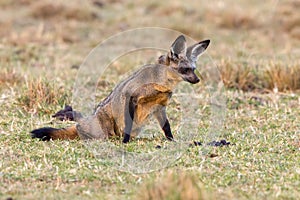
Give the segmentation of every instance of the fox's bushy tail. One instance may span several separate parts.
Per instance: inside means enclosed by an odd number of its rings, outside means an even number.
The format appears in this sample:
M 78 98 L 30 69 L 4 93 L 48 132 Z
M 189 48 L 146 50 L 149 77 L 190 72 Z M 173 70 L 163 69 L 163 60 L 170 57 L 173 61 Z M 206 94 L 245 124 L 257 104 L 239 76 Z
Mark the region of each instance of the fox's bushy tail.
M 66 139 L 72 140 L 78 138 L 79 138 L 78 132 L 76 128 L 76 125 L 74 125 L 67 128 L 58 129 L 49 127 L 47 127 L 36 129 L 32 131 L 31 132 L 31 137 L 34 138 L 38 138 L 44 141 L 47 141 L 51 139 L 54 140 L 60 139 L 63 140 L 68 140 Z

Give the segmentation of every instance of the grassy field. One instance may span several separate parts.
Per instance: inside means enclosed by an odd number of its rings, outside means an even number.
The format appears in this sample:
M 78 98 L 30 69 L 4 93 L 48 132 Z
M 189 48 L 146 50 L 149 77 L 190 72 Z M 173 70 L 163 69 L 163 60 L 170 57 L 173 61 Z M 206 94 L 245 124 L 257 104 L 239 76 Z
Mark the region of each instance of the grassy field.
M 297 199 L 300 195 L 300 28 L 300 1 L 292 0 L 280 1 L 274 0 L 264 1 L 229 0 L 195 1 L 154 1 L 147 3 L 141 0 L 130 2 L 119 0 L 94 0 L 86 1 L 74 0 L 70 4 L 62 1 L 4 0 L 0 2 L 0 93 L 0 108 L 2 112 L 0 119 L 0 199 L 215 199 Z M 196 124 L 191 127 L 185 128 L 188 124 L 183 123 L 181 129 L 187 132 L 197 131 L 197 135 L 193 139 L 204 142 L 210 139 L 225 139 L 233 145 L 218 147 L 200 146 L 178 150 L 182 154 L 179 158 L 168 163 L 168 167 L 148 173 L 135 173 L 129 170 L 118 170 L 121 160 L 119 154 L 111 159 L 103 160 L 95 154 L 81 141 L 57 141 L 43 142 L 31 139 L 29 132 L 33 129 L 44 126 L 65 127 L 72 123 L 55 120 L 50 116 L 72 102 L 74 84 L 77 80 L 78 68 L 92 49 L 102 41 L 113 35 L 129 29 L 143 27 L 161 27 L 179 31 L 197 40 L 211 39 L 211 43 L 205 55 L 199 59 L 199 71 L 204 79 L 191 89 L 198 94 L 195 111 Z M 118 81 L 140 64 L 150 61 L 157 52 L 149 52 L 124 56 L 113 62 L 107 72 L 99 80 L 96 98 L 100 100 L 105 97 Z M 157 153 L 163 160 L 170 155 L 169 145 L 159 131 L 149 130 L 156 137 L 145 139 L 135 139 L 124 148 L 129 152 L 138 153 Z M 180 139 L 180 118 L 185 117 L 183 110 L 185 102 L 175 95 L 168 110 L 175 136 Z M 220 110 L 214 110 L 211 98 L 218 93 L 225 107 Z M 221 80 L 225 86 L 213 94 L 209 88 L 210 84 Z M 154 35 L 165 43 L 171 44 L 175 38 L 158 35 Z M 176 91 L 189 90 L 190 86 L 186 83 L 181 83 Z M 131 162 L 142 168 L 147 163 L 134 163 L 134 156 Z M 217 74 L 208 71 L 216 66 L 219 70 Z M 121 146 L 117 139 L 111 141 L 112 145 Z M 156 150 L 157 144 L 163 147 Z M 178 102 L 183 104 L 178 109 Z

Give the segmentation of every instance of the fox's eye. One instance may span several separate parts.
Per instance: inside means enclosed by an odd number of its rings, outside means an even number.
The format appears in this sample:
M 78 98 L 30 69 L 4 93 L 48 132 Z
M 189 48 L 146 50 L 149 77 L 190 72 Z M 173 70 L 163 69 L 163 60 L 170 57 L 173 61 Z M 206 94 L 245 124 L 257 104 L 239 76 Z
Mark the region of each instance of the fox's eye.
M 189 72 L 190 68 L 181 68 L 180 71 L 180 73 L 185 74 L 187 74 Z

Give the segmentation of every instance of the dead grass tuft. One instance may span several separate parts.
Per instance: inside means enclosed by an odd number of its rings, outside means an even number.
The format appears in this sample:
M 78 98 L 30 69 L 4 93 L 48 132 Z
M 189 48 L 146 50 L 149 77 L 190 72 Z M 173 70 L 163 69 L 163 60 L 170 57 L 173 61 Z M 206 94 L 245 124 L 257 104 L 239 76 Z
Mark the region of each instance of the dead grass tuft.
M 259 91 L 264 90 L 262 91 L 268 90 L 270 91 L 275 89 L 281 92 L 291 91 L 295 91 L 300 89 L 300 66 L 299 62 L 290 62 L 286 64 L 282 62 L 273 62 L 254 64 L 238 62 L 234 62 L 230 60 L 222 60 L 219 66 L 221 76 L 225 86 L 228 88 L 238 89 L 244 91 L 252 91 L 254 90 Z
M 207 11 L 206 14 L 206 18 L 210 20 L 212 23 L 216 23 L 219 27 L 229 29 L 251 29 L 258 28 L 260 25 L 259 19 L 250 13 L 245 13 L 243 10 L 235 8 L 233 9 L 223 9 L 219 10 L 213 9 Z
M 23 77 L 14 70 L 12 69 L 6 69 L 0 72 L 0 88 L 7 86 L 15 85 L 21 83 L 23 81 Z
M 85 8 L 80 7 L 80 5 L 77 6 L 73 5 L 67 6 L 62 4 L 50 2 L 38 2 L 37 4 L 33 5 L 33 7 L 31 11 L 31 16 L 38 18 L 46 19 L 55 18 L 56 20 L 60 18 L 65 19 L 71 19 L 81 21 L 88 21 L 97 18 L 97 16 L 91 9 Z
M 137 197 L 137 199 L 151 200 L 178 199 L 197 200 L 204 199 L 208 199 L 208 198 L 204 191 L 202 186 L 195 176 L 190 174 L 181 172 L 180 173 L 171 172 L 162 178 L 151 183 L 146 184 L 140 192 Z
M 254 17 L 242 13 L 236 12 L 226 11 L 228 12 L 223 12 L 220 17 L 219 26 L 223 28 L 236 29 L 238 28 L 249 29 L 255 28 L 259 26 L 257 21 L 256 21 Z
M 281 3 L 283 4 L 277 9 L 275 17 L 275 20 L 280 28 L 281 29 L 286 32 L 292 37 L 298 39 L 300 39 L 300 14 L 298 11 L 300 8 L 300 3 L 296 1 L 286 1 Z
M 56 83 L 54 82 L 50 82 L 40 78 L 39 79 L 35 79 L 27 81 L 25 87 L 21 90 L 22 92 L 19 98 L 17 99 L 19 104 L 21 105 L 23 109 L 29 112 L 42 112 L 47 113 L 52 112 L 45 109 L 49 107 L 49 105 L 58 105 L 62 106 L 66 104 L 68 100 L 68 95 L 66 90 L 62 87 L 58 87 Z
M 241 90 L 245 91 L 249 91 L 263 87 L 262 83 L 258 83 L 259 78 L 258 75 L 252 67 L 246 64 L 242 63 L 236 63 L 232 61 L 228 60 L 222 60 L 219 66 L 220 71 L 221 75 L 224 85 L 228 88 L 232 88 Z
M 46 3 L 37 3 L 39 4 L 35 4 L 31 12 L 31 15 L 36 18 L 40 18 L 47 19 L 45 18 L 55 17 L 62 14 L 64 11 L 64 6 L 60 4 Z
M 266 81 L 269 89 L 277 88 L 280 91 L 300 90 L 300 63 L 296 63 L 290 62 L 288 64 L 277 62 L 278 63 L 270 62 L 265 71 Z

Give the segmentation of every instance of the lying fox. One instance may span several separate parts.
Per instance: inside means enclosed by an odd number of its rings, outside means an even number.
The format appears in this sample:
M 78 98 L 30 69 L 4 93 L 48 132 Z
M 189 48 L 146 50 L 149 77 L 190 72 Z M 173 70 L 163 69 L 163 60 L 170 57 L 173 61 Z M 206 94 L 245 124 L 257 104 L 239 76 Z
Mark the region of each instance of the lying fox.
M 39 138 L 42 140 L 71 139 L 75 139 L 79 137 L 82 139 L 106 139 L 116 136 L 123 137 L 123 143 L 129 142 L 130 138 L 138 134 L 143 123 L 152 115 L 156 118 L 167 139 L 173 141 L 173 136 L 171 130 L 169 121 L 166 114 L 166 107 L 174 89 L 177 84 L 182 81 L 186 81 L 192 84 L 196 84 L 200 81 L 195 73 L 197 57 L 205 51 L 209 44 L 210 40 L 201 41 L 187 48 L 185 36 L 181 35 L 173 42 L 167 55 L 160 56 L 158 60 L 158 64 L 150 64 L 143 67 L 116 86 L 114 90 L 98 105 L 93 115 L 88 117 L 82 117 L 78 112 L 75 118 L 77 124 L 71 127 L 59 129 L 47 127 L 34 130 L 31 133 L 32 138 Z

